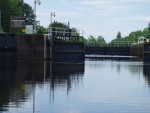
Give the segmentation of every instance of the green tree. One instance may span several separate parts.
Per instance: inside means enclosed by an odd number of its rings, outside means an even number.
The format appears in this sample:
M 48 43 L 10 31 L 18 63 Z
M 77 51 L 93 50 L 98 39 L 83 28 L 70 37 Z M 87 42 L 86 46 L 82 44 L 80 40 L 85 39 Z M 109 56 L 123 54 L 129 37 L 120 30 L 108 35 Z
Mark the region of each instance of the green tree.
M 145 37 L 150 39 L 150 23 L 149 23 L 147 28 L 146 28 L 143 30 Z
M 137 30 L 137 31 L 132 32 L 127 36 L 126 36 L 123 38 L 118 38 L 114 39 L 111 41 L 111 45 L 116 46 L 120 46 L 121 44 L 121 46 L 126 44 L 128 44 L 126 45 L 131 44 L 138 41 L 138 38 L 143 36 L 143 34 L 141 30 Z
M 67 24 L 55 21 L 48 26 L 53 27 L 64 28 L 68 28 L 68 25 Z
M 72 36 L 79 36 L 80 35 L 77 30 L 76 28 L 72 28 L 71 31 L 72 29 Z
M 60 28 L 69 29 L 68 25 L 67 24 L 55 21 L 54 22 L 49 25 L 49 26 L 56 27 Z M 72 33 L 72 37 L 73 35 L 75 37 L 76 35 L 76 37 L 79 36 L 79 33 L 78 33 L 76 28 L 71 28 Z
M 150 22 L 148 25 L 148 30 L 150 30 Z
M 121 41 L 125 42 L 125 41 L 129 43 L 137 42 L 140 37 L 145 37 L 150 39 L 150 29 L 149 31 L 150 27 L 150 23 L 149 22 L 148 27 L 144 28 L 143 30 L 139 30 L 131 32 L 128 36 L 126 36 L 123 38 L 119 38 L 121 33 L 118 32 L 117 36 L 118 38 L 112 40 L 111 43 L 112 45 L 112 43 Z
M 18 4 L 18 0 L 0 0 L 0 8 L 2 15 L 2 27 L 4 31 L 5 32 L 9 32 L 10 30 L 10 17 L 13 16 L 20 16 L 22 12 L 21 9 L 21 8 Z
M 117 34 L 117 37 L 116 38 L 118 39 L 122 38 L 120 30 Z
M 105 39 L 103 38 L 105 37 L 99 36 L 98 35 L 97 42 L 98 46 L 104 46 L 106 43 Z
M 26 19 L 26 25 L 33 25 L 34 21 L 34 19 L 35 15 L 34 15 L 32 7 L 28 4 L 26 3 L 25 2 L 22 6 L 22 13 L 24 17 L 25 15 Z
M 87 40 L 87 44 L 85 45 L 90 46 L 96 46 L 97 44 L 96 38 L 95 37 L 91 35 Z
M 48 33 L 46 28 L 42 26 L 39 26 L 37 29 L 37 34 L 47 34 Z
M 18 5 L 21 6 L 24 4 L 24 0 L 18 0 Z

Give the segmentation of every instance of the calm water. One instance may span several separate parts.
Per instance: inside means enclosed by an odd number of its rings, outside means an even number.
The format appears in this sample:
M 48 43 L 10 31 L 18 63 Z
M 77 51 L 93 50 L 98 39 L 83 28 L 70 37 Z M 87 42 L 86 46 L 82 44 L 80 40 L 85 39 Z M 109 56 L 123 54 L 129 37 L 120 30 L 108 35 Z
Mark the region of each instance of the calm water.
M 64 113 L 150 113 L 150 63 L 146 62 L 139 61 L 123 60 L 106 60 L 86 59 L 86 62 L 69 63 L 67 62 L 63 63 L 53 62 L 17 61 L 0 61 L 0 113 Z

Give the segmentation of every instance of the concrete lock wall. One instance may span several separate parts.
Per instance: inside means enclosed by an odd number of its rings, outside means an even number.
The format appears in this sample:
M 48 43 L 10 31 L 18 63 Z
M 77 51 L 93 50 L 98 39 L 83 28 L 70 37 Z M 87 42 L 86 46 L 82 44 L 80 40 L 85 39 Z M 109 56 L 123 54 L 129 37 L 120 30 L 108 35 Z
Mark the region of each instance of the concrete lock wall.
M 150 61 L 150 43 L 144 43 L 144 60 L 146 60 Z
M 16 45 L 16 35 L 14 34 L 0 34 L 0 59 L 16 59 L 17 55 L 16 54 L 16 48 L 17 50 Z
M 130 54 L 130 47 L 128 46 L 126 47 L 86 47 L 85 50 L 85 54 L 92 54 L 107 55 L 120 55 L 129 56 Z
M 130 47 L 128 46 L 126 47 L 105 47 L 105 55 L 119 55 L 130 56 Z
M 13 34 L 0 34 L 0 59 L 43 59 L 62 60 L 81 60 L 83 61 L 85 57 L 85 53 L 88 54 L 92 54 L 111 55 L 125 55 L 138 56 L 140 57 L 144 60 L 150 60 L 150 43 L 139 44 L 131 45 L 131 47 L 86 47 L 85 49 L 84 44 L 84 43 L 75 42 L 59 41 L 50 42 L 50 37 L 47 35 L 39 35 L 33 34 L 35 35 L 23 34 L 17 34 L 19 35 Z
M 24 35 L 25 34 L 19 34 L 21 35 L 17 35 L 17 59 L 25 59 L 23 58 L 28 59 L 44 59 L 44 35 L 32 35 L 28 34 Z
M 137 44 L 131 45 L 131 55 L 134 56 L 138 56 L 142 59 L 146 61 L 149 61 L 150 59 L 150 43 L 143 43 L 141 44 Z
M 42 59 L 44 58 L 44 35 L 34 35 L 18 34 L 19 35 L 15 34 L 0 34 L 0 59 L 20 59 L 24 58 L 22 59 L 32 58 L 37 59 L 35 58 Z
M 53 44 L 52 49 L 52 54 L 51 52 L 52 56 L 52 60 L 84 60 L 85 56 L 85 54 L 84 43 L 67 42 L 62 42 L 64 41 L 60 42 L 58 41 L 57 43 L 56 40 Z
M 40 35 L 32 34 L 34 35 L 28 34 L 0 34 L 0 59 L 39 59 L 43 59 L 62 60 L 84 60 L 84 44 L 82 43 L 62 41 L 58 42 L 54 41 L 54 42 L 51 41 L 49 36 L 47 35 Z
M 143 59 L 144 57 L 144 53 L 143 55 L 144 51 L 144 44 L 135 44 L 131 45 L 131 56 L 138 56 Z
M 97 54 L 104 55 L 105 53 L 105 47 L 85 47 L 85 54 Z

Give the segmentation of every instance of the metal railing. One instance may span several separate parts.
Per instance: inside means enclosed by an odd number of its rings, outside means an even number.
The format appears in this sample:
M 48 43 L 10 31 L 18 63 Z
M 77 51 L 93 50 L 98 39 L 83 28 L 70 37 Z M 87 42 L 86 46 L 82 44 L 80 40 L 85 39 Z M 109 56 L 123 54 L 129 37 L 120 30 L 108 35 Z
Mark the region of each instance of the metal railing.
M 100 44 L 96 42 L 90 43 L 85 43 L 85 46 L 88 47 L 108 47 L 106 46 L 111 47 L 118 47 L 129 46 L 135 42 L 133 41 L 113 41 L 113 42 L 105 44 Z
M 49 27 L 47 30 L 48 34 L 52 37 L 53 37 L 53 40 L 57 40 L 61 41 L 59 40 L 63 41 L 76 42 L 81 42 L 82 41 L 83 43 L 83 34 L 86 32 L 83 30 L 75 29 L 63 28 L 53 27 Z

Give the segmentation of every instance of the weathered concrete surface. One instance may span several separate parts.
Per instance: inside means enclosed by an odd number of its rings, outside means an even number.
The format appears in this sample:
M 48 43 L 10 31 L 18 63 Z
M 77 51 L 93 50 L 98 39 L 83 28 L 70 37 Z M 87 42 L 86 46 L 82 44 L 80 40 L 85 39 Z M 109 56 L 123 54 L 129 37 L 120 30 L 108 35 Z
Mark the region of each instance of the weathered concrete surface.
M 150 61 L 150 43 L 144 43 L 144 60 Z
M 142 44 L 134 44 L 132 45 L 131 46 L 131 55 L 134 56 L 138 56 L 143 59 L 144 55 L 144 45 Z
M 44 35 L 30 35 L 26 34 L 28 35 L 17 35 L 17 59 L 21 59 L 25 58 L 29 59 L 27 58 L 32 59 L 44 59 Z
M 71 42 L 63 41 L 53 41 L 49 39 L 51 38 L 47 36 L 49 35 L 40 35 L 32 34 L 34 35 L 26 34 L 0 34 L 0 59 L 9 59 L 7 58 L 14 59 L 43 59 L 62 60 L 84 60 L 84 51 L 85 53 L 84 47 L 84 43 Z
M 92 54 L 107 55 L 117 55 L 130 56 L 130 47 L 128 46 L 126 47 L 85 47 L 85 54 Z
M 17 55 L 16 57 L 16 48 L 17 50 L 16 43 L 16 35 L 14 34 L 0 34 L 0 59 L 16 59 Z
M 138 56 L 142 59 L 146 61 L 150 61 L 150 43 L 144 43 L 140 44 L 135 44 L 131 45 L 131 55 L 134 56 Z
M 79 60 L 83 61 L 85 57 L 85 52 L 84 43 L 71 42 L 59 41 L 54 41 L 53 44 L 51 53 L 52 55 L 51 54 L 52 58 L 50 59 L 55 60 L 61 60 L 59 61 L 68 60 Z

